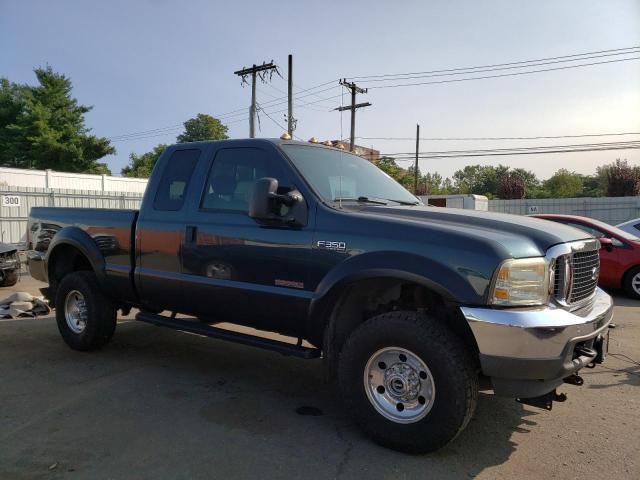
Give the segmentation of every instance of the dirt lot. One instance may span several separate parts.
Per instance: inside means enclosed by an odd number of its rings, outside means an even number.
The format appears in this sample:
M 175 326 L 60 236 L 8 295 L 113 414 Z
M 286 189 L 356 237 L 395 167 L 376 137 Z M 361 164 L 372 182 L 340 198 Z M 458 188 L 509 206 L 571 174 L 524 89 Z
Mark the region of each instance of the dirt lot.
M 621 356 L 610 356 L 604 366 L 583 371 L 584 387 L 564 386 L 568 401 L 547 412 L 482 393 L 474 420 L 460 438 L 442 451 L 427 456 L 408 456 L 380 448 L 364 437 L 343 413 L 328 388 L 323 385 L 319 361 L 303 361 L 264 351 L 163 329 L 122 318 L 113 342 L 104 350 L 88 354 L 71 351 L 60 339 L 53 317 L 0 321 L 0 479 L 53 478 L 88 479 L 294 478 L 484 478 L 550 478 L 609 479 L 640 478 L 640 366 Z M 610 351 L 640 361 L 640 303 L 617 297 Z M 2 289 L 0 296 L 11 290 L 37 291 L 38 283 L 27 277 L 13 289 Z M 295 413 L 300 406 L 312 406 L 322 410 L 320 417 Z

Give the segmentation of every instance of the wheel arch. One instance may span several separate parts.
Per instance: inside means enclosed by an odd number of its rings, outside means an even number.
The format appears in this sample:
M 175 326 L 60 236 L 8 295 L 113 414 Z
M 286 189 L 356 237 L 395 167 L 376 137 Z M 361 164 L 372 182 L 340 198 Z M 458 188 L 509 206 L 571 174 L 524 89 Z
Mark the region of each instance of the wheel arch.
M 90 236 L 84 231 L 77 227 L 65 227 L 56 234 L 49 247 L 45 261 L 47 278 L 49 282 L 50 293 L 55 298 L 55 292 L 60 281 L 66 274 L 76 271 L 89 270 L 95 274 L 99 284 L 104 284 L 105 276 L 105 260 L 98 247 Z
M 352 272 L 337 278 L 328 288 L 318 290 L 323 293 L 315 297 L 311 304 L 308 327 L 305 337 L 312 343 L 322 347 L 329 373 L 332 369 L 349 334 L 368 318 L 378 313 L 401 309 L 425 311 L 437 318 L 461 338 L 475 355 L 479 350 L 471 329 L 458 308 L 459 303 L 453 292 L 439 283 L 418 273 L 386 266 L 372 267 Z

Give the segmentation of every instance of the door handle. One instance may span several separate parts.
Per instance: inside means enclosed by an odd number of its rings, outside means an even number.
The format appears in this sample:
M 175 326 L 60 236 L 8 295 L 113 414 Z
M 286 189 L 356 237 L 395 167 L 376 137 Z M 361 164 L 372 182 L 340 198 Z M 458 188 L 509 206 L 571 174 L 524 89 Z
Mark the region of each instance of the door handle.
M 185 243 L 195 243 L 197 239 L 197 227 L 195 226 L 186 226 L 185 235 Z

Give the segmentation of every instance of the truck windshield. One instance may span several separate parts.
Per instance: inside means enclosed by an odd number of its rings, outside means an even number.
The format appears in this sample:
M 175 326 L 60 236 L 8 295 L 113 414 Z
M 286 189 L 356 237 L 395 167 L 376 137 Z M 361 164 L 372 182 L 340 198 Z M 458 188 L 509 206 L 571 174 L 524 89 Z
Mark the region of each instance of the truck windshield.
M 411 205 L 417 205 L 421 202 L 394 180 L 372 163 L 358 156 L 342 151 L 318 147 L 291 144 L 282 146 L 284 151 L 315 191 L 319 195 L 327 202 L 345 201 L 350 200 L 371 203 L 381 203 L 392 202 Z

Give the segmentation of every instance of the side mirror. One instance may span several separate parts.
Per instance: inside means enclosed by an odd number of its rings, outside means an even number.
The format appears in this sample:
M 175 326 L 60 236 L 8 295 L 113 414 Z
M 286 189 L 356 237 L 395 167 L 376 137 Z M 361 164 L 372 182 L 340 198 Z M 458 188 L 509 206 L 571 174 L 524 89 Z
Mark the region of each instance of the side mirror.
M 599 241 L 601 246 L 601 248 L 603 248 L 610 252 L 611 251 L 613 250 L 613 242 L 611 238 L 603 237 L 599 237 Z
M 306 207 L 303 197 L 296 189 L 283 194 L 277 193 L 278 189 L 278 180 L 274 178 L 264 177 L 256 181 L 251 192 L 249 203 L 249 217 L 263 221 L 269 221 L 277 223 L 286 223 L 296 226 L 302 226 L 306 224 Z M 293 215 L 282 215 L 278 213 L 282 205 L 288 207 Z
M 265 177 L 257 180 L 254 184 L 251 193 L 249 201 L 249 215 L 251 218 L 263 220 L 270 219 L 274 216 L 271 206 L 270 199 L 270 195 L 277 193 L 278 181 L 274 178 Z

